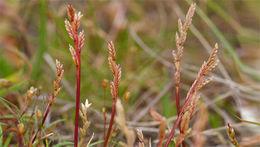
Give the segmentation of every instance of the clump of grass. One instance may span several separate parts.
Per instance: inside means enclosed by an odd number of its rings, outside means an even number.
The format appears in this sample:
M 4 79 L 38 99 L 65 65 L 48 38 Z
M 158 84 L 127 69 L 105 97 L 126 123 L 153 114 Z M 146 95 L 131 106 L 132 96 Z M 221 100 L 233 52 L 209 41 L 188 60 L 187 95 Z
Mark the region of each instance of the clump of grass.
M 80 13 L 82 12 L 75 13 L 75 11 L 71 4 L 68 7 L 68 16 L 69 20 L 66 19 L 65 22 L 65 26 L 68 33 L 70 37 L 73 41 L 74 43 L 74 47 L 70 45 L 69 44 L 69 49 L 73 59 L 74 64 L 76 65 L 77 79 L 76 101 L 76 113 L 75 118 L 74 137 L 74 146 L 77 147 L 78 143 L 78 138 L 79 118 L 79 111 L 80 97 L 81 69 L 81 56 L 80 56 L 82 48 L 83 48 L 85 38 L 84 35 L 84 31 L 79 32 L 80 22 L 81 17 L 84 16 Z

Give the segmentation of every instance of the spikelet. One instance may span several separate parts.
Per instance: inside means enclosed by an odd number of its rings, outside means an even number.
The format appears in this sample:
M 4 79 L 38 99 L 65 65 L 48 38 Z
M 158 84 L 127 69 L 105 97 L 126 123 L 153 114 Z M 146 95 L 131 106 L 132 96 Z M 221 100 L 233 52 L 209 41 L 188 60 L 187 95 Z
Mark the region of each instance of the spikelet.
M 79 47 L 79 52 L 81 52 L 82 48 L 83 48 L 85 39 L 84 33 L 83 29 L 79 34 L 79 38 L 78 36 L 79 40 L 79 42 L 78 49 Z
M 187 32 L 187 31 L 189 28 L 191 24 L 192 18 L 194 14 L 195 10 L 196 4 L 192 4 L 189 9 L 186 15 L 186 16 L 185 20 L 184 25 L 179 17 L 178 22 L 178 28 L 179 34 L 177 31 L 176 34 L 176 39 L 175 37 L 176 42 L 177 52 L 175 56 L 176 56 L 174 60 L 174 63 L 179 62 L 181 59 L 183 55 L 183 46 L 186 40 Z
M 180 123 L 180 134 L 177 141 L 176 146 L 178 146 L 191 131 L 191 128 L 189 128 L 189 124 L 193 116 L 194 115 L 198 100 L 200 96 L 200 95 L 195 93 L 193 97 L 188 104 L 184 109 L 182 117 Z
M 189 124 L 192 117 L 195 112 L 195 107 L 196 109 L 197 102 L 200 96 L 197 93 L 197 91 L 207 84 L 212 80 L 212 77 L 206 78 L 204 77 L 215 68 L 218 62 L 218 60 L 216 60 L 216 54 L 218 50 L 218 46 L 216 44 L 215 47 L 212 52 L 209 58 L 206 62 L 204 62 L 200 70 L 196 79 L 192 85 L 187 95 L 186 100 L 183 106 L 182 110 L 180 125 L 180 132 L 181 132 L 176 144 L 177 147 L 189 133 L 190 132 L 189 128 Z
M 75 50 L 71 45 L 69 45 L 69 49 L 73 59 L 73 61 L 77 66 L 79 63 L 78 59 L 79 61 L 81 51 L 84 45 L 85 38 L 83 30 L 79 32 L 80 23 L 80 19 L 81 19 L 83 15 L 82 16 L 81 12 L 75 13 L 75 11 L 71 4 L 70 6 L 69 4 L 68 8 L 68 16 L 69 20 L 65 19 L 65 27 L 70 37 L 73 41 L 75 46 Z
M 80 127 L 81 140 L 80 138 L 79 146 L 83 146 L 83 145 L 85 142 L 85 138 L 87 135 L 87 130 L 90 125 L 90 121 L 88 121 L 87 112 L 88 109 L 92 104 L 88 102 L 88 99 L 86 99 L 85 104 L 81 103 L 81 108 L 80 113 L 79 113 L 82 120 L 83 125 L 81 129 Z
M 110 86 L 111 92 L 113 99 L 113 104 L 111 118 L 109 124 L 109 126 L 106 138 L 105 139 L 104 146 L 106 146 L 108 142 L 108 140 L 110 136 L 112 128 L 114 118 L 116 109 L 116 107 L 115 107 L 117 102 L 118 88 L 119 82 L 121 79 L 121 68 L 119 64 L 117 66 L 116 63 L 116 54 L 113 42 L 111 41 L 109 41 L 108 44 L 109 53 L 108 60 L 110 68 L 113 74 L 113 81 L 110 82 Z
M 69 49 L 74 63 L 76 66 L 78 63 L 77 56 L 74 48 L 69 44 Z
M 73 22 L 74 22 L 74 18 L 75 12 L 74 7 L 73 9 L 72 5 L 68 5 L 67 9 L 67 13 L 69 14 L 67 14 L 70 21 Z
M 109 53 L 108 60 L 110 68 L 113 74 L 114 79 L 113 82 L 110 82 L 111 93 L 113 97 L 115 97 L 117 92 L 117 88 L 120 80 L 121 78 L 121 68 L 119 64 L 117 66 L 116 63 L 115 58 L 116 54 L 113 42 L 111 41 L 108 42 Z
M 112 41 L 108 41 L 109 54 L 109 58 L 110 56 L 114 62 L 116 59 L 116 53 L 113 42 Z
M 180 98 L 179 94 L 180 76 L 180 64 L 183 54 L 184 44 L 186 40 L 187 32 L 191 24 L 192 18 L 194 14 L 196 5 L 194 4 L 192 4 L 189 9 L 185 19 L 184 24 L 180 18 L 178 20 L 178 32 L 176 32 L 176 38 L 175 36 L 176 44 L 176 48 L 178 49 L 172 51 L 174 67 L 175 67 L 174 76 L 175 89 L 176 101 L 177 112 L 179 116 L 180 108 Z
M 55 95 L 52 97 L 56 97 L 59 92 L 61 91 L 62 87 L 59 86 L 60 83 L 62 79 L 64 73 L 63 66 L 60 62 L 61 61 L 56 60 L 56 64 L 57 74 L 57 78 L 53 83 L 54 91 L 53 95 Z

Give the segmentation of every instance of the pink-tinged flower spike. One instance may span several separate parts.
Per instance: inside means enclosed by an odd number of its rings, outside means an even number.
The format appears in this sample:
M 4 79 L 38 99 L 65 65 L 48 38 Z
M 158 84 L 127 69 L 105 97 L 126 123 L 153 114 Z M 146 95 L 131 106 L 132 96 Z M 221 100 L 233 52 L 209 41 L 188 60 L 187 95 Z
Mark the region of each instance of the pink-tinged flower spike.
M 198 90 L 207 84 L 213 78 L 208 78 L 206 77 L 208 73 L 212 71 L 217 65 L 219 62 L 219 60 L 216 60 L 216 55 L 218 51 L 218 46 L 216 43 L 215 46 L 210 56 L 207 61 L 205 61 L 201 67 L 196 79 L 192 85 L 186 97 L 185 103 L 183 105 L 176 120 L 172 129 L 165 145 L 165 147 L 169 147 L 168 146 L 175 133 L 175 130 L 180 123 L 181 123 L 180 129 L 182 134 L 184 135 L 180 138 L 180 143 L 186 135 L 186 134 L 188 134 L 182 131 L 186 131 L 188 126 L 189 121 L 194 113 L 195 107 L 196 109 L 196 104 L 199 97 L 198 93 L 197 95 Z
M 76 13 L 72 5 L 69 5 L 68 8 L 68 16 L 69 20 L 65 19 L 65 26 L 68 33 L 70 37 L 73 41 L 74 42 L 74 46 L 73 48 L 70 44 L 69 47 L 69 49 L 72 56 L 73 62 L 74 62 L 76 66 L 77 76 L 77 82 L 76 101 L 76 111 L 75 120 L 74 139 L 74 147 L 77 147 L 78 143 L 78 139 L 79 113 L 80 95 L 80 91 L 81 71 L 81 59 L 80 54 L 83 47 L 85 38 L 84 35 L 84 31 L 79 32 L 80 23 L 80 19 L 81 19 L 83 15 L 82 16 L 81 12 Z
M 116 63 L 116 54 L 113 42 L 111 41 L 108 42 L 109 53 L 108 60 L 110 68 L 113 74 L 114 79 L 112 80 L 114 81 L 110 82 L 111 93 L 113 98 L 113 102 L 112 111 L 111 117 L 107 134 L 104 145 L 104 147 L 106 147 L 110 136 L 114 119 L 116 109 L 116 105 L 118 92 L 118 88 L 119 82 L 121 78 L 121 69 L 119 63 L 117 66 Z
M 44 115 L 39 128 L 38 128 L 36 133 L 33 138 L 30 142 L 31 145 L 33 145 L 33 143 L 34 143 L 44 124 L 49 113 L 51 107 L 54 102 L 54 101 L 56 97 L 60 92 L 62 88 L 60 85 L 60 83 L 64 74 L 63 65 L 59 62 L 61 61 L 56 60 L 56 64 L 57 76 L 56 80 L 53 83 L 54 90 L 53 92 L 50 96 L 49 94 L 48 101 L 48 103 L 44 113 Z

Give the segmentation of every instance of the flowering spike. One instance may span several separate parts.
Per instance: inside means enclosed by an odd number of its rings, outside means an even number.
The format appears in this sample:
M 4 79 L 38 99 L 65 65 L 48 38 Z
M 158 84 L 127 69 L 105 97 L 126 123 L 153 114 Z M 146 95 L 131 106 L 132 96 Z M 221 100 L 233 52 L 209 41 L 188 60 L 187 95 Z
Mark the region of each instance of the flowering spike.
M 69 44 L 69 49 L 74 63 L 76 66 L 78 64 L 77 60 L 77 56 L 74 48 Z

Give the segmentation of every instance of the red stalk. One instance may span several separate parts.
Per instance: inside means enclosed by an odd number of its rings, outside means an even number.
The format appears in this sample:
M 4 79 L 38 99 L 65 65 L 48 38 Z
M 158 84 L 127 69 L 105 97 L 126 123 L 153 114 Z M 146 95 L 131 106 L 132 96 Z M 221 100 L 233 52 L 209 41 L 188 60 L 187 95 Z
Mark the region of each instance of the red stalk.
M 176 80 L 175 83 L 176 81 L 175 85 L 175 89 L 176 101 L 177 112 L 178 116 L 180 112 L 180 104 L 179 91 L 179 83 L 180 81 L 177 82 Z
M 76 99 L 76 109 L 75 120 L 74 135 L 74 147 L 77 147 L 78 143 L 78 135 L 79 119 L 79 112 L 80 96 L 80 89 L 81 73 L 81 60 L 79 54 L 78 55 L 78 65 L 76 66 L 77 74 L 77 84 Z
M 51 103 L 49 103 L 46 109 L 46 111 L 41 124 L 39 128 L 38 128 L 36 133 L 32 141 L 32 145 L 36 139 L 37 136 L 39 132 L 43 126 L 43 125 L 45 122 L 51 107 L 53 103 L 52 101 Z M 52 95 L 52 99 L 54 102 L 55 97 L 56 96 Z
M 206 69 L 204 67 L 203 71 L 201 71 L 200 75 L 197 79 L 192 87 L 190 92 L 189 93 L 183 106 L 180 112 L 179 113 L 179 114 L 176 121 L 175 122 L 173 128 L 172 128 L 169 136 L 164 147 L 168 147 L 169 144 L 175 133 L 175 130 L 179 124 L 183 113 L 185 108 L 188 104 L 193 95 L 196 91 L 196 89 L 198 86 L 202 78 L 205 76 L 204 73 Z
M 80 107 L 79 109 L 80 101 L 80 91 L 81 75 L 81 60 L 80 53 L 78 45 L 78 37 L 76 37 L 75 41 L 74 40 L 75 46 L 75 48 L 77 59 L 76 69 L 77 73 L 77 82 L 76 99 L 76 110 L 75 119 L 74 136 L 74 147 L 77 147 L 78 145 L 78 136 L 79 120 L 79 111 Z M 78 34 L 76 30 L 75 35 L 78 36 Z
M 111 133 L 113 123 L 115 114 L 116 107 L 117 95 L 117 90 L 118 86 L 116 86 L 115 98 L 114 96 L 113 100 L 113 104 L 111 117 L 108 130 L 104 145 L 104 147 L 106 147 Z

